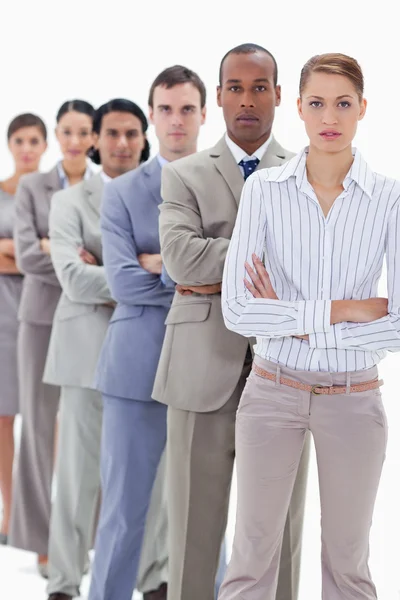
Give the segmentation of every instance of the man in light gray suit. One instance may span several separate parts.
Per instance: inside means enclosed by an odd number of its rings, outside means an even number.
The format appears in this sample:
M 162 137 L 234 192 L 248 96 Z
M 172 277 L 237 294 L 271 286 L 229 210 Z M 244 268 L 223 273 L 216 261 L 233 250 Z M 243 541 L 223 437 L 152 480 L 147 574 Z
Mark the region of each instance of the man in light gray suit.
M 135 171 L 118 178 L 106 186 L 103 199 L 101 221 L 105 270 L 112 294 L 117 303 L 102 350 L 97 373 L 97 387 L 102 391 L 104 411 L 101 460 L 102 490 L 102 504 L 97 534 L 89 600 L 131 600 L 136 578 L 146 515 L 157 470 L 165 445 L 166 431 L 166 407 L 152 399 L 151 394 L 165 330 L 164 323 L 174 294 L 161 281 L 161 263 L 158 228 L 161 170 L 163 164 L 195 152 L 200 127 L 205 117 L 205 88 L 199 77 L 187 68 L 177 65 L 162 72 L 153 83 L 149 97 L 150 114 L 160 146 L 160 154 Z M 151 596 L 151 600 L 165 600 L 166 585 Z
M 167 329 L 153 394 L 154 398 L 168 405 L 167 465 L 169 502 L 170 560 L 169 600 L 213 600 L 215 576 L 221 542 L 226 526 L 235 448 L 235 416 L 245 381 L 250 372 L 252 355 L 248 340 L 226 329 L 222 316 L 220 291 L 225 258 L 235 221 L 244 179 L 256 169 L 281 165 L 294 155 L 278 145 L 271 132 L 276 108 L 280 104 L 281 90 L 277 83 L 277 67 L 275 59 L 267 50 L 254 44 L 245 44 L 232 50 L 222 59 L 217 97 L 218 103 L 223 109 L 228 133 L 214 147 L 166 166 L 163 172 L 162 187 L 163 203 L 160 208 L 160 237 L 163 261 L 169 275 L 179 286 L 166 322 Z M 295 600 L 298 592 L 301 535 L 305 492 L 307 449 L 298 475 L 287 520 L 281 555 L 277 600 Z
M 96 149 L 92 159 L 102 166 L 102 171 L 91 179 L 55 194 L 50 214 L 51 259 L 62 288 L 62 295 L 56 310 L 44 377 L 44 381 L 61 387 L 59 445 L 57 467 L 57 492 L 51 516 L 49 549 L 49 577 L 48 592 L 51 600 L 69 600 L 78 595 L 86 558 L 93 539 L 93 531 L 100 486 L 100 456 L 102 413 L 101 394 L 93 388 L 94 376 L 99 354 L 114 307 L 114 302 L 108 286 L 102 261 L 102 251 L 100 225 L 100 207 L 104 185 L 116 177 L 134 169 L 149 157 L 149 145 L 146 138 L 147 120 L 141 109 L 131 101 L 123 99 L 113 99 L 96 110 L 93 126 Z M 167 547 L 165 534 L 158 540 L 160 524 L 166 523 L 166 508 L 160 498 L 153 495 L 138 580 L 138 588 L 145 593 L 145 598 L 166 579 Z

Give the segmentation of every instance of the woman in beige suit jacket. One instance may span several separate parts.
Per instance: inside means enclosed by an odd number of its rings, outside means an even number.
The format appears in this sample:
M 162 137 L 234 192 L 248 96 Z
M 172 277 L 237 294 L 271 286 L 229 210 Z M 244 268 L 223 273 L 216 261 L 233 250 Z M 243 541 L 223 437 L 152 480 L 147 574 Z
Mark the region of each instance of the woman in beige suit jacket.
M 1 383 L 0 406 L 0 493 L 3 504 L 3 512 L 0 533 L 0 544 L 6 544 L 8 532 L 11 507 L 12 485 L 12 473 L 14 457 L 14 417 L 19 412 L 16 343 L 18 327 L 17 313 L 21 295 L 23 279 L 15 263 L 15 257 L 13 235 L 15 216 L 15 192 L 21 176 L 38 170 L 41 158 L 47 147 L 47 132 L 44 122 L 36 115 L 26 113 L 15 117 L 10 123 L 7 133 L 8 146 L 14 160 L 14 174 L 0 183 L 0 351 L 0 377 Z
M 53 317 L 61 292 L 51 261 L 48 234 L 48 221 L 51 199 L 54 193 L 91 176 L 92 172 L 87 163 L 87 154 L 93 143 L 92 129 L 94 108 L 80 99 L 64 103 L 58 112 L 56 133 L 63 156 L 62 160 L 48 173 L 30 175 L 22 179 L 16 194 L 16 221 L 15 236 L 17 265 L 25 276 L 19 313 L 18 358 L 20 389 L 20 410 L 22 418 L 21 444 L 14 484 L 9 539 L 11 545 L 38 554 L 39 571 L 43 576 L 47 576 L 47 554 L 51 501 L 51 488 L 53 469 L 55 426 L 59 400 L 59 387 L 42 384 L 43 372 L 48 349 Z

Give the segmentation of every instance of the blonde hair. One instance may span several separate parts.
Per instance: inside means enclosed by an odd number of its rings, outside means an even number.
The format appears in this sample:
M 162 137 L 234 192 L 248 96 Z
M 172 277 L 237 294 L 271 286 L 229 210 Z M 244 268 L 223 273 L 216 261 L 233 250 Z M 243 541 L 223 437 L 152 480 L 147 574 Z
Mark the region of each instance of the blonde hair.
M 354 58 L 340 53 L 327 53 L 325 54 L 317 55 L 308 60 L 302 69 L 300 79 L 299 92 L 301 97 L 305 87 L 312 73 L 316 72 L 339 75 L 343 76 L 350 80 L 358 94 L 360 101 L 363 97 L 364 91 L 364 77 L 360 65 Z

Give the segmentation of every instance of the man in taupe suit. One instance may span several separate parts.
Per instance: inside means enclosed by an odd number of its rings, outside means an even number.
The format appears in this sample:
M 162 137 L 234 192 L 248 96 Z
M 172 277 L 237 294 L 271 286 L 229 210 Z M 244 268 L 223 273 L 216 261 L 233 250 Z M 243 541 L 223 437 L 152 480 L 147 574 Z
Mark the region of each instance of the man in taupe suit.
M 252 359 L 249 341 L 226 329 L 222 318 L 220 293 L 224 262 L 235 221 L 244 179 L 256 169 L 281 165 L 294 155 L 278 145 L 271 133 L 276 105 L 280 104 L 281 90 L 277 83 L 277 63 L 268 51 L 254 44 L 245 44 L 228 52 L 221 64 L 217 101 L 223 109 L 228 133 L 213 148 L 183 159 L 165 167 L 162 180 L 163 203 L 160 208 L 160 232 L 162 255 L 166 270 L 178 288 L 167 321 L 167 329 L 153 395 L 157 400 L 168 404 L 167 464 L 169 503 L 170 559 L 169 600 L 212 600 L 219 550 L 226 526 L 235 446 L 235 415 Z M 300 561 L 300 550 L 308 453 L 306 449 L 297 477 L 283 539 L 277 600 L 295 600 L 297 596 Z
M 100 486 L 100 456 L 102 421 L 102 396 L 94 387 L 94 376 L 100 352 L 114 308 L 114 302 L 108 286 L 102 260 L 102 249 L 100 225 L 100 210 L 104 185 L 120 175 L 134 169 L 149 158 L 149 144 L 146 137 L 147 120 L 142 110 L 130 100 L 114 99 L 101 106 L 95 113 L 93 127 L 97 150 L 93 157 L 94 161 L 102 165 L 102 171 L 89 180 L 57 193 L 52 200 L 49 231 L 53 265 L 62 288 L 62 295 L 56 310 L 44 377 L 44 382 L 61 386 L 59 449 L 56 471 L 57 479 L 57 493 L 53 506 L 50 526 L 48 591 L 51 600 L 69 600 L 78 595 L 88 550 L 91 546 Z M 166 506 L 163 498 L 164 474 L 161 466 L 153 491 L 148 515 L 138 581 L 138 585 L 146 600 L 167 578 Z

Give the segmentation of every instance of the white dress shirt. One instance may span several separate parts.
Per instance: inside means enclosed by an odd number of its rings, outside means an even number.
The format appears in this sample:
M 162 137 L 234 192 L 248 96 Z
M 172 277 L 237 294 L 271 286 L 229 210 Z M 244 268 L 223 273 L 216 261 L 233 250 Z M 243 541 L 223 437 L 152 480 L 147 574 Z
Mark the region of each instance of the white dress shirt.
M 344 190 L 335 201 L 326 219 L 314 191 L 307 178 L 305 149 L 283 166 L 260 170 L 249 177 L 243 190 L 238 216 L 226 260 L 223 279 L 222 306 L 226 327 L 246 337 L 257 336 L 256 355 L 297 370 L 344 372 L 369 368 L 377 363 L 390 351 L 400 351 L 400 183 L 372 171 L 357 150 L 353 151 L 354 161 L 343 183 Z M 387 264 L 389 315 L 370 323 L 341 323 L 330 326 L 331 300 L 362 299 L 376 297 L 385 253 Z M 252 253 L 263 259 L 279 300 L 255 299 L 244 286 L 245 260 L 252 264 Z M 309 341 L 298 339 L 295 335 L 309 335 Z
M 61 161 L 57 163 L 58 176 L 59 175 L 62 187 L 62 189 L 66 189 L 70 186 L 69 181 L 62 164 L 62 161 Z M 87 162 L 87 165 L 86 170 L 84 174 L 83 180 L 87 180 L 91 178 L 94 174 L 94 170 L 91 167 L 89 162 Z
M 225 139 L 227 144 L 234 158 L 240 169 L 243 176 L 244 176 L 244 170 L 242 166 L 239 166 L 239 164 L 242 160 L 245 161 L 258 159 L 260 162 L 272 140 L 272 136 L 271 135 L 265 143 L 261 146 L 250 156 L 241 148 L 234 142 L 230 138 L 226 132 Z
M 111 177 L 104 172 L 104 170 L 101 170 L 100 173 L 101 178 L 104 184 L 105 184 L 111 181 L 112 179 Z
M 161 167 L 161 168 L 165 165 L 169 163 L 170 162 L 159 154 L 157 155 L 157 159 Z

